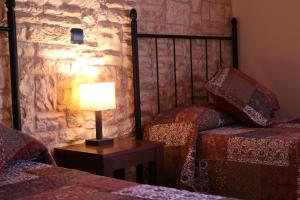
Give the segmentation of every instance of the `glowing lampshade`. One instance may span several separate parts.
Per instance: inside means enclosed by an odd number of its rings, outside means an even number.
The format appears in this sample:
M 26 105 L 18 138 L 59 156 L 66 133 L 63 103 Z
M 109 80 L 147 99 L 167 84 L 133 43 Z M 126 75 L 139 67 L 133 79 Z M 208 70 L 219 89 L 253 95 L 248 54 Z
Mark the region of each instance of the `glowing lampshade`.
M 115 92 L 115 83 L 111 82 L 104 82 L 102 83 L 101 83 L 80 84 L 80 104 L 81 110 L 90 110 L 95 111 L 96 133 L 96 139 L 87 139 L 86 142 L 87 145 L 93 145 L 97 146 L 104 145 L 108 145 L 113 143 L 113 139 L 103 139 L 102 132 L 102 116 L 101 111 L 104 110 L 113 109 L 116 107 Z
M 113 82 L 104 82 L 102 83 L 96 83 L 80 84 L 80 106 L 81 110 L 85 110 L 100 111 L 105 110 L 112 109 L 116 108 L 115 91 L 115 83 Z

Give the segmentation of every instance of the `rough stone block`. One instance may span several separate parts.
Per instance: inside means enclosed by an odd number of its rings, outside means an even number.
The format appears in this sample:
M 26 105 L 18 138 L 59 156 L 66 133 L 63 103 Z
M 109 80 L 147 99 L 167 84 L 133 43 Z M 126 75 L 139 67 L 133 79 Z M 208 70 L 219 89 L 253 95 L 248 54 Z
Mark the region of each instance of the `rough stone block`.
M 0 109 L 7 108 L 9 109 L 11 106 L 11 98 L 9 94 L 7 93 L 2 93 L 0 97 Z
M 65 128 L 67 128 L 66 118 L 65 113 L 53 112 L 40 112 L 36 114 L 36 130 L 40 132 L 51 131 L 59 130 Z
M 36 50 L 35 44 L 31 43 L 23 42 L 19 42 L 18 40 L 18 56 L 21 58 L 33 58 L 35 56 L 36 52 L 35 50 Z
M 190 14 L 189 16 L 190 10 L 190 5 L 186 3 L 182 3 L 170 0 L 168 1 L 167 2 L 166 21 L 168 23 L 179 25 L 183 25 L 188 26 L 190 22 L 189 17 L 190 19 Z
M 57 101 L 56 79 L 56 77 L 54 76 L 36 76 L 35 79 L 35 84 L 36 92 L 35 103 L 37 110 L 42 111 L 52 111 L 56 109 Z
M 153 4 L 140 4 L 139 11 L 140 11 L 138 14 L 140 19 L 144 20 L 142 21 L 158 22 L 165 21 L 166 17 L 166 11 L 164 6 Z
M 201 16 L 202 15 L 196 14 L 191 14 L 191 26 L 196 29 L 199 28 L 200 30 L 201 24 L 201 19 L 202 21 Z
M 44 144 L 49 147 L 56 145 L 58 142 L 58 132 L 54 131 L 49 131 L 45 132 L 42 132 L 38 134 L 31 133 L 32 136 L 36 138 Z
M 0 90 L 3 90 L 8 88 L 10 83 L 9 80 L 10 82 L 9 77 L 9 68 L 8 68 L 5 66 L 1 65 L 1 61 L 2 60 L 4 64 L 7 63 L 5 57 L 3 61 L 1 58 L 0 61 L 0 66 L 4 66 L 0 68 Z
M 81 114 L 81 112 L 75 111 L 76 112 L 68 110 L 66 114 L 66 117 L 68 128 L 82 127 L 82 125 L 84 122 L 83 118 Z
M 201 12 L 202 20 L 207 21 L 211 20 L 210 19 L 210 9 L 211 3 L 208 1 L 203 1 L 202 4 Z
M 217 22 L 221 24 L 224 23 L 225 15 L 225 6 L 223 4 L 219 4 L 215 3 L 216 4 L 211 4 L 210 11 L 210 20 L 214 22 Z
M 201 11 L 201 6 L 202 0 L 191 0 L 192 13 L 193 12 L 194 12 L 198 14 L 199 16 Z

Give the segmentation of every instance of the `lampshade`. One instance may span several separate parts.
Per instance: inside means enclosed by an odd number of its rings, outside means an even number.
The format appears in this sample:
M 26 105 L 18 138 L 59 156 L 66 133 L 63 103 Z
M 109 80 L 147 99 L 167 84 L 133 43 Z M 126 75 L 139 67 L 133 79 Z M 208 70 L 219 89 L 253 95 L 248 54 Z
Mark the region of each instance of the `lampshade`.
M 104 110 L 113 109 L 116 107 L 115 94 L 115 83 L 113 82 L 104 82 L 102 83 L 98 83 L 80 84 L 80 106 L 81 110 L 85 110 L 100 111 Z

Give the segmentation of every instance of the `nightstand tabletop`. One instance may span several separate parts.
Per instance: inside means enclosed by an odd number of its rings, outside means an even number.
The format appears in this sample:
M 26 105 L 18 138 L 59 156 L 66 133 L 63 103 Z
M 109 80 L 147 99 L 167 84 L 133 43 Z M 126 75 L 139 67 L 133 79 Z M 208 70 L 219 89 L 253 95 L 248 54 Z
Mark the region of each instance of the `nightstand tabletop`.
M 114 156 L 121 153 L 123 154 L 125 153 L 129 153 L 133 152 L 146 150 L 161 147 L 165 144 L 158 142 L 153 142 L 142 140 L 137 140 L 134 138 L 116 138 L 118 139 L 114 139 L 114 143 L 112 145 L 94 146 L 87 145 L 84 143 L 55 148 L 55 151 L 65 151 L 81 153 L 90 154 L 95 154 L 100 155 L 104 157 Z

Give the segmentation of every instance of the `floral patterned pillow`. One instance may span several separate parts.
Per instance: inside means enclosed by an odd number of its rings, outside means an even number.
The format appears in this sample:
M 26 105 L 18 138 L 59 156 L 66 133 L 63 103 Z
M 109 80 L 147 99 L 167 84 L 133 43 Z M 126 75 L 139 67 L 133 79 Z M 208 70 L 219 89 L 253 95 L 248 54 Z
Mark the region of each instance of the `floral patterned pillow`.
M 270 120 L 272 116 L 274 111 L 279 110 L 279 106 L 278 101 L 275 94 L 268 89 L 263 86 L 253 79 L 240 71 L 233 68 L 222 68 L 204 85 L 205 89 L 210 93 L 214 100 L 216 104 L 220 106 L 225 110 L 238 118 L 243 121 L 249 124 L 264 127 L 268 126 L 271 124 Z

